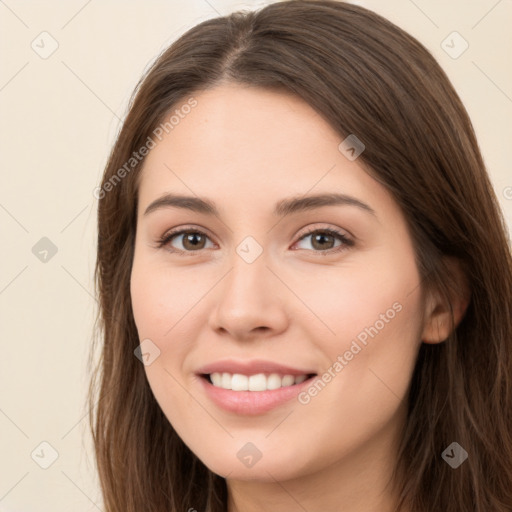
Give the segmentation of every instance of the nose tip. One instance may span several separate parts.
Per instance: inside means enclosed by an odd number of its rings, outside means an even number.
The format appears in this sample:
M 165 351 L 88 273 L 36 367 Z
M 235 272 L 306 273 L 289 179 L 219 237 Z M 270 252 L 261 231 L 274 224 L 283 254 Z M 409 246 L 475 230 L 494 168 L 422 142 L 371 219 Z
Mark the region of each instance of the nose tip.
M 265 335 L 278 332 L 286 328 L 287 319 L 286 308 L 282 294 L 278 293 L 279 281 L 267 265 L 266 259 L 260 255 L 253 259 L 257 248 L 252 240 L 247 240 L 238 246 L 242 248 L 243 257 L 236 253 L 232 266 L 227 274 L 218 286 L 215 304 L 211 313 L 209 321 L 210 327 L 219 332 L 230 333 L 235 339 L 243 339 L 257 335 Z M 252 258 L 245 258 L 248 254 Z M 244 248 L 248 249 L 245 253 Z

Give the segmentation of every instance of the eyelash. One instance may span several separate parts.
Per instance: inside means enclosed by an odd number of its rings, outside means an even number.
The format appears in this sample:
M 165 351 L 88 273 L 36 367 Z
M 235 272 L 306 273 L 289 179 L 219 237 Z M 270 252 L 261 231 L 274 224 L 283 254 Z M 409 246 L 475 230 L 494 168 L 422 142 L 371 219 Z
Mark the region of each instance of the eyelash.
M 305 233 L 298 239 L 296 243 L 313 234 L 319 233 L 331 235 L 341 240 L 342 244 L 334 248 L 323 250 L 313 250 L 311 251 L 325 256 L 341 252 L 348 249 L 354 245 L 354 241 L 350 239 L 345 235 L 339 231 L 333 228 L 315 228 Z M 168 245 L 169 245 L 173 238 L 179 235 L 190 233 L 202 235 L 209 238 L 207 234 L 200 230 L 191 228 L 184 228 L 169 232 L 168 232 L 158 239 L 157 244 L 157 248 L 163 248 Z M 201 252 L 201 249 L 194 251 L 184 251 L 176 248 L 168 249 L 167 250 L 172 253 L 181 253 L 188 256 L 193 256 L 197 253 Z

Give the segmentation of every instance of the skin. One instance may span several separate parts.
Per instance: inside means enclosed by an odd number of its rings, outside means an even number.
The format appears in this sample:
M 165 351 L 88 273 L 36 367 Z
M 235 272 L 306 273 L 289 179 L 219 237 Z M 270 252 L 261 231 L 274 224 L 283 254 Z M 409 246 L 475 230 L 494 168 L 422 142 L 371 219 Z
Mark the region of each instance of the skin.
M 406 396 L 420 344 L 443 342 L 452 328 L 445 303 L 437 296 L 423 297 L 413 247 L 404 216 L 389 192 L 364 171 L 360 158 L 350 162 L 337 148 L 343 139 L 308 104 L 290 94 L 231 84 L 193 94 L 199 103 L 154 147 L 146 158 L 140 183 L 135 250 L 131 279 L 133 313 L 141 342 L 148 337 L 162 352 L 145 370 L 152 391 L 167 418 L 188 447 L 214 472 L 227 478 L 230 499 L 229 510 L 286 512 L 305 509 L 310 512 L 341 509 L 345 512 L 392 511 L 397 496 L 388 484 L 405 415 Z M 298 368 L 311 368 L 321 376 L 349 349 L 353 340 L 397 302 L 402 308 L 307 405 L 294 399 L 260 416 L 241 415 L 222 410 L 205 395 L 194 372 L 201 366 L 223 358 L 266 359 Z M 292 196 L 335 191 L 355 197 L 372 207 L 376 216 L 354 206 L 336 204 L 276 218 L 272 212 L 276 201 Z M 219 207 L 219 218 L 174 207 L 160 208 L 144 216 L 148 204 L 168 192 L 209 198 Z M 337 228 L 355 243 L 339 252 L 322 255 L 344 243 L 335 238 L 324 241 L 325 251 L 314 245 L 313 235 L 301 239 L 308 229 Z M 157 248 L 157 240 L 173 228 L 182 227 L 206 233 L 197 250 L 186 244 L 184 235 L 178 235 L 165 247 Z M 235 250 L 246 236 L 252 236 L 264 251 L 253 263 L 247 263 Z M 263 455 L 250 469 L 237 458 L 237 452 L 250 441 Z M 456 323 L 465 308 L 454 300 Z

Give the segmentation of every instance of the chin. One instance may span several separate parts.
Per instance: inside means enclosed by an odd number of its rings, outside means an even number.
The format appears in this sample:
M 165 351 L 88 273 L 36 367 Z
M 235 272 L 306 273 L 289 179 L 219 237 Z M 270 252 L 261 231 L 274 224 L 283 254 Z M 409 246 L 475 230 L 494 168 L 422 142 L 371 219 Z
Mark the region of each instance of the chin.
M 249 442 L 242 442 L 238 440 L 230 440 L 230 442 L 223 445 L 222 449 L 215 452 L 207 452 L 195 451 L 197 457 L 214 473 L 224 478 L 232 480 L 270 482 L 290 480 L 307 474 L 313 471 L 315 466 L 315 461 L 306 457 L 298 459 L 297 452 L 300 448 L 294 448 L 289 446 L 287 451 L 269 446 L 263 442 L 253 444 Z

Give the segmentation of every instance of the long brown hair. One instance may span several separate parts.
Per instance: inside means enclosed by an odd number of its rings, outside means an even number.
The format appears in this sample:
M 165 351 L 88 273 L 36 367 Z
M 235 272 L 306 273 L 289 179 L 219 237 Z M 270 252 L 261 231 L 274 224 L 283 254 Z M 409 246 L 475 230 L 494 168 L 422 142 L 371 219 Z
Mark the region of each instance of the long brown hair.
M 255 12 L 239 12 L 203 22 L 184 34 L 157 58 L 135 89 L 127 115 L 107 163 L 99 193 L 97 262 L 95 276 L 100 308 L 96 325 L 96 346 L 102 350 L 92 376 L 89 394 L 90 423 L 106 512 L 174 512 L 190 510 L 218 512 L 227 510 L 226 480 L 212 473 L 182 442 L 159 407 L 146 380 L 144 368 L 133 352 L 140 343 L 131 310 L 130 277 L 136 228 L 137 180 L 143 160 L 126 165 L 173 108 L 199 91 L 227 82 L 291 91 L 317 110 L 343 138 L 353 133 L 366 145 L 360 161 L 392 193 L 409 224 L 423 288 L 437 290 L 448 298 L 454 291 L 445 256 L 457 259 L 465 274 L 472 295 L 464 318 L 447 340 L 437 344 L 422 343 L 410 386 L 407 418 L 393 476 L 399 490 L 401 505 L 417 512 L 504 512 L 512 510 L 512 262 L 506 226 L 484 165 L 468 114 L 444 72 L 423 45 L 389 21 L 362 7 L 334 1 L 297 0 L 275 3 Z M 469 455 L 456 470 L 443 460 L 441 453 L 455 440 Z

